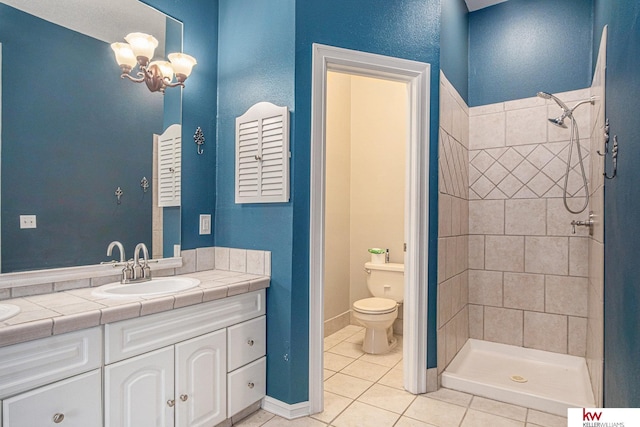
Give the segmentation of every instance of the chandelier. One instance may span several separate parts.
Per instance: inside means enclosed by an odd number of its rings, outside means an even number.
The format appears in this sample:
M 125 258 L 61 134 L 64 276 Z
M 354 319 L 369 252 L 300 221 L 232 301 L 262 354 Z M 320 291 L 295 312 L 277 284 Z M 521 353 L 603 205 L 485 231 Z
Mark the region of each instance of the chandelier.
M 153 36 L 143 33 L 130 33 L 125 37 L 126 43 L 119 42 L 111 44 L 116 60 L 122 71 L 121 78 L 126 78 L 136 83 L 145 83 L 151 92 L 159 91 L 164 94 L 166 87 L 185 87 L 184 82 L 191 73 L 193 66 L 197 64 L 196 60 L 192 56 L 182 53 L 172 53 L 167 56 L 169 61 L 158 60 L 150 61 L 158 44 L 158 40 Z M 138 65 L 137 77 L 130 74 L 136 65 Z M 177 81 L 173 82 L 174 74 Z

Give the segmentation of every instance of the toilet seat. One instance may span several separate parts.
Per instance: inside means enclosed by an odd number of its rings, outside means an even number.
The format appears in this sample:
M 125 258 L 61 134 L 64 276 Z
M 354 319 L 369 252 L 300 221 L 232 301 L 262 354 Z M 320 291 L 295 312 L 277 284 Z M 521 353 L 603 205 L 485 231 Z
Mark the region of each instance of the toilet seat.
M 397 302 L 393 300 L 386 298 L 374 297 L 370 297 L 354 302 L 353 306 L 354 310 L 360 313 L 365 314 L 385 314 L 390 313 L 396 310 L 397 306 Z

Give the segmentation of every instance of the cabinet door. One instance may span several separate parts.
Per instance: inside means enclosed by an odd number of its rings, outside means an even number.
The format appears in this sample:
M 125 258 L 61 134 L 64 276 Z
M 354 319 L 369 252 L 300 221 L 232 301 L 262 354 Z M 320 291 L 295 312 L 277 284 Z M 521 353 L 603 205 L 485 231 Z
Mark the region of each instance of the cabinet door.
M 174 350 L 173 345 L 165 348 L 116 363 L 105 367 L 105 427 L 172 427 L 174 423 Z
M 176 427 L 206 427 L 216 425 L 226 419 L 226 330 L 222 330 L 186 341 L 175 346 L 176 368 Z
M 54 383 L 10 398 L 3 401 L 3 427 L 42 427 L 59 425 L 77 427 L 102 426 L 101 371 L 97 369 L 88 373 Z

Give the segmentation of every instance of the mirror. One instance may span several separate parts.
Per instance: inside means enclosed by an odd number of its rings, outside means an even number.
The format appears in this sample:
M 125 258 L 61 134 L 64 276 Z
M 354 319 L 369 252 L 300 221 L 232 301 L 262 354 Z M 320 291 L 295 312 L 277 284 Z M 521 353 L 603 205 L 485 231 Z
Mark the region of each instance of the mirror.
M 150 92 L 144 84 L 135 84 L 122 78 L 109 44 L 136 30 L 152 34 L 161 42 L 154 57 L 165 57 L 166 52 L 182 52 L 182 24 L 137 0 L 0 0 L 1 91 L 0 244 L 1 273 L 94 264 L 107 260 L 106 247 L 113 240 L 122 241 L 129 259 L 136 244 L 143 241 L 152 252 L 152 237 L 162 239 L 161 250 L 154 250 L 153 257 L 173 256 L 173 247 L 180 243 L 180 207 L 160 208 L 162 219 L 152 218 L 154 185 L 153 181 L 154 167 L 153 156 L 154 134 L 161 134 L 169 125 L 181 122 L 181 88 L 168 88 L 165 95 Z M 150 185 L 146 192 L 141 184 L 144 177 Z M 119 201 L 115 191 L 119 188 L 123 191 Z

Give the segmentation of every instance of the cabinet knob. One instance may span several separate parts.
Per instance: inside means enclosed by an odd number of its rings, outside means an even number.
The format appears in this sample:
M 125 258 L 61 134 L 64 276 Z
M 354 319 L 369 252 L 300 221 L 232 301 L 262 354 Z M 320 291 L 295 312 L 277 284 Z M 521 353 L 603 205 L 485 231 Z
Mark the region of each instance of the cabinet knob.
M 167 404 L 169 407 L 174 407 L 175 403 L 175 400 L 169 400 L 168 399 Z
M 53 422 L 56 423 L 61 423 L 64 419 L 64 414 L 60 413 L 56 413 L 53 417 Z
M 254 340 L 250 339 L 247 341 L 247 343 L 249 346 L 253 346 L 254 344 Z
M 188 395 L 185 394 L 181 394 L 180 397 L 181 401 L 185 402 L 186 401 L 188 400 Z
M 248 384 L 248 388 L 251 389 L 253 389 L 255 385 L 254 384 L 253 382 L 249 382 Z

